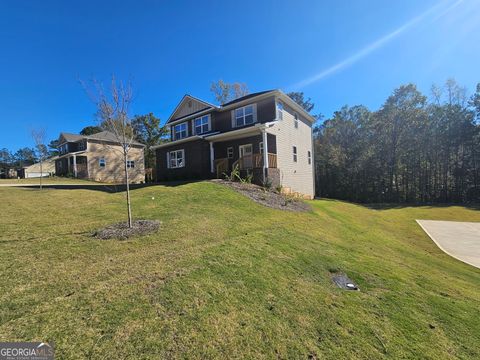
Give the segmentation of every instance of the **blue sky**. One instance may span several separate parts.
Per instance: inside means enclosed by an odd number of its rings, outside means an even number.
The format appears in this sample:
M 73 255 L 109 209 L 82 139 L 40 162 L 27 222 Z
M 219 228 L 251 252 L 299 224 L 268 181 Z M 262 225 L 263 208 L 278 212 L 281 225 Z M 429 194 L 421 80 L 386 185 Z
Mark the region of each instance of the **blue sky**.
M 183 95 L 188 93 L 213 102 L 209 88 L 212 81 L 219 79 L 246 82 L 252 92 L 275 88 L 304 91 L 316 104 L 315 111 L 329 116 L 343 105 L 365 104 L 372 109 L 377 109 L 396 86 L 413 81 L 428 95 L 431 83 L 442 83 L 451 76 L 471 91 L 480 80 L 480 0 L 421 0 L 280 1 L 97 1 L 2 0 L 0 4 L 0 146 L 14 150 L 32 144 L 29 132 L 32 127 L 46 127 L 50 139 L 57 138 L 59 131 L 78 132 L 85 126 L 94 124 L 94 108 L 77 79 L 87 80 L 94 77 L 106 83 L 113 72 L 119 79 L 132 79 L 136 95 L 132 113 L 139 114 L 152 112 L 165 121 Z

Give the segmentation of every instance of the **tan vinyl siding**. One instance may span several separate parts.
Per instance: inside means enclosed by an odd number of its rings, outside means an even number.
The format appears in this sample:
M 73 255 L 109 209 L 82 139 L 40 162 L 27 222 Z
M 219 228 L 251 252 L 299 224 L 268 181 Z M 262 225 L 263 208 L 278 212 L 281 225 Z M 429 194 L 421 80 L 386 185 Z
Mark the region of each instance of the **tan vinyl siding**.
M 267 131 L 276 136 L 277 156 L 277 165 L 280 170 L 280 180 L 283 187 L 290 188 L 293 192 L 297 192 L 307 196 L 313 198 L 314 194 L 313 163 L 312 134 L 312 124 L 298 113 L 298 128 L 295 128 L 294 119 L 294 111 L 283 102 L 284 107 L 283 116 L 284 118 Z M 297 163 L 293 159 L 293 146 L 297 147 Z M 312 163 L 308 165 L 308 151 L 311 151 Z
M 89 178 L 96 181 L 112 183 L 125 183 L 123 156 L 121 148 L 119 145 L 112 145 L 99 142 L 95 142 L 89 141 L 87 147 L 88 168 Z M 129 179 L 131 183 L 140 183 L 145 181 L 144 154 L 143 148 L 137 147 L 132 147 L 129 152 L 129 160 L 133 160 L 135 163 L 135 167 L 129 170 Z M 106 163 L 106 167 L 100 167 L 99 162 L 101 158 L 105 158 Z

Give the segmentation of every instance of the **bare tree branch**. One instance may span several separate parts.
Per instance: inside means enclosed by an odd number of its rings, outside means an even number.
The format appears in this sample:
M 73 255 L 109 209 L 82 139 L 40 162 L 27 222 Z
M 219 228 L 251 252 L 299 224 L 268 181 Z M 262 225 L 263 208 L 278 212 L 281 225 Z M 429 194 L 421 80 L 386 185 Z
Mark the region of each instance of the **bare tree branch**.
M 48 149 L 46 145 L 46 130 L 43 128 L 39 128 L 37 129 L 32 129 L 31 132 L 32 139 L 34 140 L 36 152 L 39 159 L 40 169 L 40 190 L 44 189 L 43 188 L 42 180 L 43 176 L 43 162 L 48 155 Z
M 123 156 L 124 170 L 124 175 L 126 186 L 127 209 L 128 215 L 128 226 L 132 228 L 132 218 L 128 166 L 128 155 L 134 141 L 134 135 L 129 112 L 133 97 L 131 83 L 117 82 L 115 76 L 112 76 L 109 93 L 105 91 L 102 84 L 94 79 L 91 87 L 85 86 L 85 83 L 81 82 L 85 90 L 97 107 L 97 111 L 96 115 L 100 126 L 105 130 L 113 134 L 116 140 L 121 145 L 121 152 Z M 117 147 L 109 146 L 111 150 L 118 151 Z

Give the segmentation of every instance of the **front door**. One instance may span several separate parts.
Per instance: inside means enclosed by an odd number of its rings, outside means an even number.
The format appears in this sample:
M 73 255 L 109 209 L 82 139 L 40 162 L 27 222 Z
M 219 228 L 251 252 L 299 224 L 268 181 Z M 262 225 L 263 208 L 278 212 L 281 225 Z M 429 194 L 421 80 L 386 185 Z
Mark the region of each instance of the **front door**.
M 239 147 L 240 165 L 240 169 L 251 169 L 253 166 L 253 148 L 252 144 L 246 144 L 244 145 L 240 145 Z

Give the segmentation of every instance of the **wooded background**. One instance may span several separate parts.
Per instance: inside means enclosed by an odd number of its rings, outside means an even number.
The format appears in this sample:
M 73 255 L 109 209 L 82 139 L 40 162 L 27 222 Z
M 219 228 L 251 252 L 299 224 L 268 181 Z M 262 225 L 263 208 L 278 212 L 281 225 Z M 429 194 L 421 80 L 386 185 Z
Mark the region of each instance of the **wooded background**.
M 393 91 L 378 111 L 372 111 L 361 105 L 342 108 L 315 129 L 316 196 L 363 202 L 424 203 L 431 202 L 475 202 L 480 200 L 480 125 L 480 83 L 472 96 L 467 96 L 467 90 L 449 79 L 442 87 L 433 86 L 428 98 L 419 91 L 414 84 L 403 85 Z

